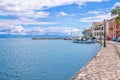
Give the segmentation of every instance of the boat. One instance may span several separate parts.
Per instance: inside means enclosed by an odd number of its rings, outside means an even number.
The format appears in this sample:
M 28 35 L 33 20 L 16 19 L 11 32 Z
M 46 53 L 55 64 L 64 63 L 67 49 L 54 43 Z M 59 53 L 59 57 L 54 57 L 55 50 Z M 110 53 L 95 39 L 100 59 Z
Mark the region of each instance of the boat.
M 74 40 L 73 43 L 95 43 L 97 41 L 93 40 Z
M 93 39 L 81 38 L 82 39 L 79 38 L 76 39 L 75 40 L 74 38 L 73 43 L 95 43 L 96 41 L 97 40 Z
M 64 40 L 72 40 L 72 37 L 65 37 Z

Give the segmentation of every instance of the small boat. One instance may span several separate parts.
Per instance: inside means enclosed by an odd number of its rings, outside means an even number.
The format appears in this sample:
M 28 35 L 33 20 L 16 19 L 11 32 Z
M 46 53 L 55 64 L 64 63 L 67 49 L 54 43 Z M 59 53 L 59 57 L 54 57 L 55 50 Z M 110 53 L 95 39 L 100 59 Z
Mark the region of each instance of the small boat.
M 77 38 L 75 39 L 74 39 L 73 43 L 95 43 L 97 41 L 94 39 L 90 39 L 92 38 L 86 39 L 88 38 L 83 38 L 79 39 L 81 38 Z
M 73 43 L 95 43 L 97 41 L 93 40 L 74 40 Z
M 72 40 L 72 37 L 65 37 L 64 40 Z

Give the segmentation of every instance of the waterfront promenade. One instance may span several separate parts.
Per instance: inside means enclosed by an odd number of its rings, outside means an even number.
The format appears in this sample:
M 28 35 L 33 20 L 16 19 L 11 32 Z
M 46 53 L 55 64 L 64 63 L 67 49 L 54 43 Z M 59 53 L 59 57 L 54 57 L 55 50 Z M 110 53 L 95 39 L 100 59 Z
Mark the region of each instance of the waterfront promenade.
M 120 43 L 118 42 L 107 41 L 107 45 L 105 49 L 103 46 L 96 56 L 94 56 L 94 58 L 79 71 L 76 75 L 71 78 L 71 80 L 120 80 Z

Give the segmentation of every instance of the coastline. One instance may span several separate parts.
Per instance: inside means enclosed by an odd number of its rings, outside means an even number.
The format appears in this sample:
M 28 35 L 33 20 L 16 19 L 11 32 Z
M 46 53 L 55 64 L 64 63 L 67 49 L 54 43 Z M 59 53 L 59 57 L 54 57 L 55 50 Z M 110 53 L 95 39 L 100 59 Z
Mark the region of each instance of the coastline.
M 32 38 L 32 40 L 64 40 L 64 38 Z
M 76 74 L 72 76 L 70 80 L 72 80 L 76 79 L 76 78 L 80 73 L 81 72 L 82 72 L 87 65 L 98 55 L 100 51 L 103 47 L 101 42 L 99 41 L 95 41 L 101 45 L 101 48 L 97 51 L 96 55 L 94 55 L 92 59 L 87 62 L 80 70 L 76 72 Z
M 120 43 L 117 42 L 107 41 L 107 46 L 106 48 L 102 46 L 101 48 L 93 58 L 92 60 L 91 60 L 73 76 L 70 80 L 119 80 L 120 78 L 120 53 L 119 55 L 120 50 L 120 46 L 117 44 L 120 44 Z

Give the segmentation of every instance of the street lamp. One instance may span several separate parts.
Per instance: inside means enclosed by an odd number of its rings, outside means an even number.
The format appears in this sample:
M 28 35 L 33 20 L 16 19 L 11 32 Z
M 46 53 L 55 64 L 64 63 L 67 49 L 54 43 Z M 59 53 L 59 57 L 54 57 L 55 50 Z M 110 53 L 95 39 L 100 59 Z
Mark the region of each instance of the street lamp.
M 106 22 L 104 18 L 104 47 L 106 47 Z

